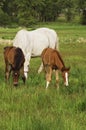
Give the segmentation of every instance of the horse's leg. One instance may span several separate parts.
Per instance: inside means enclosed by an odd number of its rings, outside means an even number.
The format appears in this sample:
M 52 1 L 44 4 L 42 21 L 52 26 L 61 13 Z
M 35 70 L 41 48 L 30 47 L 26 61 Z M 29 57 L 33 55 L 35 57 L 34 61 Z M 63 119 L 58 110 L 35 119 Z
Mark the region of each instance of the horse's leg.
M 50 83 L 52 74 L 52 68 L 48 66 L 47 67 L 46 69 L 45 67 L 46 73 L 46 89 L 47 89 Z
M 20 70 L 20 71 L 22 78 L 22 79 L 25 85 L 26 78 L 24 74 L 24 65 Z
M 27 53 L 29 54 L 26 54 L 25 58 L 24 69 L 24 74 L 27 80 L 28 74 L 27 76 L 28 71 L 29 67 L 28 69 L 29 65 L 31 56 L 31 53 Z
M 58 70 L 55 71 L 56 75 L 56 83 L 58 89 L 59 87 L 59 81 Z
M 43 69 L 43 64 L 42 62 L 38 70 L 38 75 Z

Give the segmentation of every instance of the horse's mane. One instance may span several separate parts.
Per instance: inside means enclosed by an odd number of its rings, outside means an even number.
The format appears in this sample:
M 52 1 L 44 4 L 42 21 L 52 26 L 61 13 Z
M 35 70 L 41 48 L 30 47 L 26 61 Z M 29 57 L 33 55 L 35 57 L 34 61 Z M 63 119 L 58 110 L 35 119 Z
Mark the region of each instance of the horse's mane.
M 58 56 L 64 67 L 65 69 L 65 66 L 60 54 L 59 51 L 58 51 L 54 49 L 54 53 L 55 51 Z
M 14 59 L 15 57 L 15 69 L 19 70 L 21 66 L 22 66 L 25 60 L 22 50 L 20 48 L 16 48 L 15 51 L 16 51 L 15 55 Z

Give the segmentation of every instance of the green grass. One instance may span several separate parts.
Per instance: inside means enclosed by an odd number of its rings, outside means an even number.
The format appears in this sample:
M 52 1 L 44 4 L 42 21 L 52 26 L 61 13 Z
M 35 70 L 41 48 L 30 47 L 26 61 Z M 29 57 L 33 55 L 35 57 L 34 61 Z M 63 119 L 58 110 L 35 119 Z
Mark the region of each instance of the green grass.
M 60 41 L 60 51 L 66 65 L 71 67 L 69 77 L 69 86 L 67 87 L 66 88 L 63 84 L 63 80 L 60 73 L 59 79 L 60 77 L 60 87 L 58 91 L 55 87 L 55 78 L 53 74 L 52 80 L 53 79 L 48 89 L 46 91 L 45 86 L 45 75 L 43 71 L 40 75 L 36 74 L 39 67 L 41 62 L 40 58 L 35 58 L 31 59 L 30 66 L 29 76 L 25 86 L 23 84 L 20 78 L 19 83 L 19 85 L 16 89 L 12 84 L 12 80 L 11 78 L 8 84 L 5 83 L 4 76 L 4 66 L 3 51 L 3 47 L 7 45 L 0 45 L 0 130 L 85 130 L 86 128 L 86 26 L 70 25 L 61 25 L 51 23 L 51 24 L 42 25 L 48 27 L 55 29 L 58 34 Z M 0 28 L 0 37 L 3 37 L 2 36 L 6 39 L 13 39 L 16 33 L 19 29 L 20 28 L 14 29 L 10 29 Z

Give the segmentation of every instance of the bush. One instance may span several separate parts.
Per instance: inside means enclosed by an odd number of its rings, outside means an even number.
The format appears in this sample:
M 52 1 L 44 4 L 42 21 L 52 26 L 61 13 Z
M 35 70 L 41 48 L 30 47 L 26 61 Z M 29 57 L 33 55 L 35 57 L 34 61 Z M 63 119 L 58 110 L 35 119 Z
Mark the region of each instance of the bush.
M 19 13 L 17 17 L 18 21 L 18 24 L 21 26 L 27 27 L 32 25 L 35 24 L 36 24 L 37 20 L 29 13 L 31 12 L 26 13 L 28 12 L 23 13 L 25 12 L 21 13 L 23 12 Z
M 28 19 L 22 18 L 20 18 L 18 23 L 19 23 L 20 26 L 23 26 L 27 27 L 37 23 L 37 21 L 33 18 Z
M 5 26 L 10 24 L 11 22 L 10 18 L 7 13 L 4 13 L 0 8 L 0 26 Z
M 67 22 L 71 22 L 69 21 L 73 20 L 74 16 L 74 12 L 73 9 L 68 8 L 67 10 L 66 8 L 65 15 Z
M 82 25 L 86 25 L 86 9 L 84 9 L 81 16 L 81 23 Z

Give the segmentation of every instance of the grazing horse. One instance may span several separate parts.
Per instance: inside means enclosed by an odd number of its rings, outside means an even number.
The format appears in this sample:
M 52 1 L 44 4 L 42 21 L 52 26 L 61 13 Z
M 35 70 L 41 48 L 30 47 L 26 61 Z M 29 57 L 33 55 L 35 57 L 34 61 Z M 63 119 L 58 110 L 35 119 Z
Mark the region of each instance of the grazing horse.
M 56 80 L 58 84 L 58 71 L 59 69 L 62 73 L 63 79 L 64 79 L 64 83 L 67 87 L 68 85 L 68 76 L 69 68 L 66 68 L 62 59 L 58 51 L 54 49 L 50 48 L 45 48 L 47 49 L 44 49 L 41 55 L 42 60 L 45 72 L 46 72 L 46 89 L 49 85 L 50 81 L 51 81 L 52 71 L 55 70 L 56 76 Z
M 31 57 L 34 57 L 41 56 L 41 54 L 43 50 L 44 49 L 48 47 L 55 49 L 56 47 L 58 50 L 58 38 L 56 32 L 54 30 L 47 28 L 39 28 L 37 29 L 32 31 L 22 30 L 18 31 L 15 37 L 13 42 L 13 46 L 19 47 L 21 48 L 23 52 L 25 57 L 24 70 L 25 77 L 27 78 L 28 68 L 30 61 Z M 40 73 L 41 72 L 43 68 L 43 65 L 42 62 L 39 68 L 38 73 Z
M 18 85 L 18 81 L 20 73 L 20 69 L 22 69 L 21 73 L 22 75 L 22 79 L 25 84 L 25 78 L 23 69 L 24 65 L 24 61 L 25 61 L 24 55 L 21 49 L 20 48 L 9 46 L 11 47 L 5 47 L 4 49 L 4 53 L 5 67 L 5 77 L 7 82 L 10 76 L 11 70 L 13 73 L 13 83 L 16 87 Z

